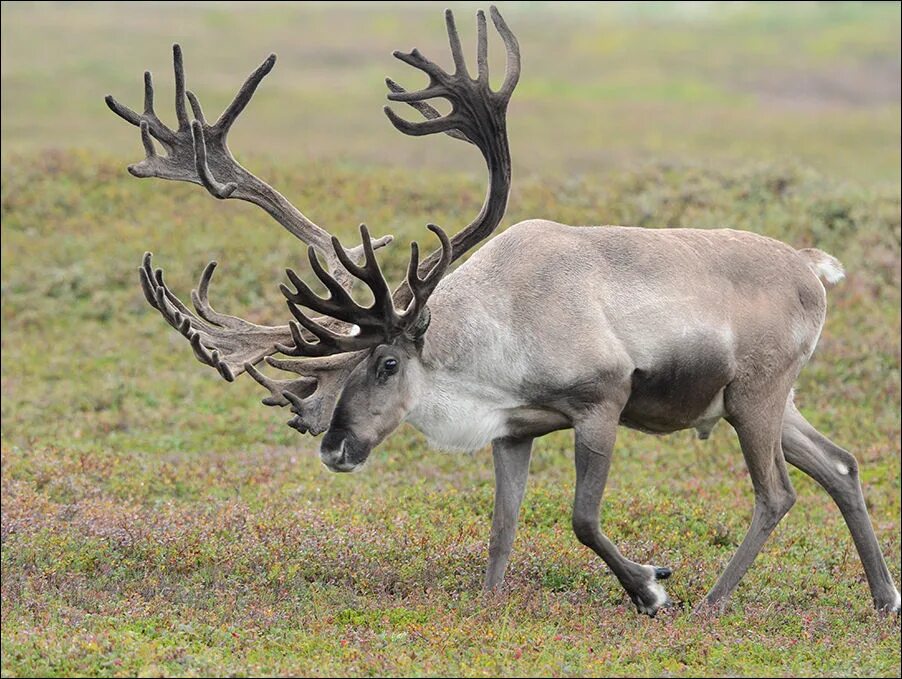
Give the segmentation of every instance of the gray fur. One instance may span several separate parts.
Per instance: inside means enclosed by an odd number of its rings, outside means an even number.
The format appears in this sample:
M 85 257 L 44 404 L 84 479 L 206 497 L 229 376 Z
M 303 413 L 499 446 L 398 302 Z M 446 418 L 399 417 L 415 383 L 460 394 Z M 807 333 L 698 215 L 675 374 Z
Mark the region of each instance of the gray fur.
M 354 437 L 357 460 L 366 459 L 359 442 L 370 448 L 406 419 L 439 446 L 473 448 L 492 442 L 496 469 L 496 501 L 486 587 L 499 585 L 510 553 L 532 439 L 556 429 L 575 429 L 577 485 L 572 524 L 577 537 L 606 561 L 640 611 L 653 616 L 668 600 L 655 575 L 664 571 L 625 558 L 599 529 L 598 517 L 618 424 L 659 434 L 696 427 L 705 435 L 721 416 L 737 431 L 757 498 L 749 533 L 702 605 L 721 607 L 795 498 L 783 457 L 822 483 L 841 508 L 858 547 L 878 610 L 899 610 L 898 593 L 881 555 L 862 500 L 854 458 L 813 430 L 792 406 L 791 386 L 813 351 L 825 319 L 826 291 L 818 276 L 828 255 L 812 250 L 799 251 L 778 241 L 743 231 L 679 229 L 657 230 L 614 226 L 575 228 L 539 219 L 515 225 L 489 243 L 440 283 L 430 301 L 432 320 L 421 347 L 403 337 L 372 352 L 349 376 L 335 412 L 342 412 L 341 431 Z M 388 352 L 402 364 L 392 379 L 375 383 L 379 362 Z M 321 449 L 324 460 L 334 458 L 342 437 L 327 437 Z

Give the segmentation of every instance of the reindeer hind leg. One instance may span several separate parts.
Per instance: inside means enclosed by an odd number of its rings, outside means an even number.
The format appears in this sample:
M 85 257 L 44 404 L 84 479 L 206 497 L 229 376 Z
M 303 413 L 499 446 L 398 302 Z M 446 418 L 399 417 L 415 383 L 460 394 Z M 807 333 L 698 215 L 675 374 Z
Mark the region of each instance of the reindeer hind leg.
M 900 611 L 900 595 L 885 562 L 868 515 L 858 476 L 858 464 L 854 456 L 818 432 L 798 411 L 790 398 L 786 403 L 783 421 L 782 444 L 786 460 L 812 478 L 824 488 L 838 506 L 848 526 L 865 570 L 876 610 L 895 612 Z

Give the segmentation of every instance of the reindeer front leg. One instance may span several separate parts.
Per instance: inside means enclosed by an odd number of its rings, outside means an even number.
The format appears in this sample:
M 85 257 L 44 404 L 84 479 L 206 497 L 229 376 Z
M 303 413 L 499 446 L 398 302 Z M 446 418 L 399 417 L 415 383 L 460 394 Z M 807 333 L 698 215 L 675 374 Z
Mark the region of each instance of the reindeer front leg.
M 494 590 L 502 583 L 509 560 L 515 536 L 519 511 L 527 482 L 533 437 L 520 439 L 512 438 L 496 439 L 493 443 L 493 455 L 495 475 L 495 498 L 489 552 L 489 561 L 486 573 L 484 587 L 486 591 Z
M 670 569 L 635 563 L 625 558 L 616 547 L 601 531 L 599 525 L 599 509 L 609 470 L 617 430 L 620 408 L 603 406 L 595 408 L 575 426 L 575 440 L 576 488 L 572 519 L 573 530 L 580 542 L 589 547 L 605 561 L 629 595 L 639 612 L 653 617 L 659 609 L 669 604 L 670 600 L 662 586 L 657 581 L 670 577 Z

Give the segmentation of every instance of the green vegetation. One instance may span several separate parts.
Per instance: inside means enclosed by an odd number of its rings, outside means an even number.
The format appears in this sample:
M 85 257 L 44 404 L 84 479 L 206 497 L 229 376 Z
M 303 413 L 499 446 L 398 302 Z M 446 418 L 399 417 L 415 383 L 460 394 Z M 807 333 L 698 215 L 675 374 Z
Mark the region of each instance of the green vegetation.
M 734 434 L 722 423 L 706 443 L 685 432 L 660 439 L 622 430 L 603 509 L 604 528 L 628 556 L 674 568 L 668 591 L 681 605 L 650 620 L 638 615 L 604 565 L 573 539 L 568 520 L 573 487 L 571 434 L 559 433 L 538 442 L 506 592 L 486 598 L 479 592 L 491 517 L 492 479 L 490 453 L 450 455 L 430 450 L 418 432 L 403 427 L 376 451 L 364 474 L 330 475 L 315 458 L 315 442 L 282 425 L 289 414 L 259 405 L 264 392 L 246 377 L 230 385 L 195 361 L 187 344 L 146 306 L 137 284 L 137 265 L 150 247 L 175 290 L 188 293 L 208 258 L 221 261 L 211 294 L 213 305 L 258 322 L 282 322 L 285 312 L 277 287 L 285 266 L 302 267 L 303 249 L 252 205 L 215 201 L 196 186 L 132 179 L 123 168 L 140 156 L 138 135 L 101 104 L 108 91 L 137 106 L 141 69 L 152 65 L 165 100 L 168 43 L 179 38 L 186 48 L 189 82 L 204 96 L 211 115 L 247 71 L 273 47 L 282 59 L 235 130 L 235 152 L 317 221 L 349 237 L 360 219 L 405 243 L 429 220 L 454 230 L 477 211 L 483 188 L 472 149 L 451 140 L 401 140 L 378 113 L 382 74 L 405 75 L 385 54 L 417 43 L 431 54 L 446 55 L 437 7 L 300 6 L 2 5 L 2 675 L 302 675 L 900 675 L 900 619 L 876 615 L 850 535 L 828 496 L 800 473 L 791 473 L 799 497 L 719 619 L 690 616 L 743 536 L 752 508 L 751 489 Z M 799 381 L 797 399 L 807 418 L 857 455 L 876 532 L 896 581 L 900 582 L 900 370 L 899 5 L 826 4 L 727 8 L 501 6 L 525 49 L 524 78 L 510 115 L 516 175 L 507 224 L 539 215 L 565 222 L 744 228 L 838 255 L 850 276 L 829 294 L 830 311 L 819 349 Z M 400 277 L 406 253 L 402 246 L 383 253 L 388 272 Z

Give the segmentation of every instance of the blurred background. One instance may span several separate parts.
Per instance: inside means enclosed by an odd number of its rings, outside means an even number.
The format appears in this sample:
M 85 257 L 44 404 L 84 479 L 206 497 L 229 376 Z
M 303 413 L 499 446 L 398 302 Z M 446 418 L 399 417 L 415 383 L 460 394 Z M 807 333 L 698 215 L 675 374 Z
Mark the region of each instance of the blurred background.
M 848 530 L 827 494 L 792 470 L 799 498 L 737 590 L 730 614 L 708 620 L 689 616 L 743 537 L 753 503 L 747 473 L 732 430 L 722 423 L 705 443 L 688 431 L 657 438 L 622 429 L 603 506 L 604 529 L 629 558 L 675 569 L 667 589 L 679 606 L 653 620 L 640 619 L 606 567 L 573 538 L 569 520 L 573 481 L 572 433 L 560 432 L 538 440 L 505 595 L 488 601 L 479 595 L 492 510 L 492 464 L 488 451 L 443 456 L 406 424 L 375 450 L 365 474 L 331 475 L 317 462 L 316 441 L 285 426 L 288 412 L 259 405 L 266 393 L 248 377 L 225 384 L 144 301 L 136 270 L 146 249 L 184 300 L 209 259 L 220 261 L 209 297 L 215 308 L 262 324 L 283 324 L 288 315 L 278 288 L 287 265 L 307 273 L 303 247 L 253 204 L 215 200 L 195 184 L 133 179 L 124 168 L 144 157 L 138 131 L 106 109 L 107 93 L 140 111 L 144 69 L 155 74 L 157 113 L 173 123 L 171 44 L 182 43 L 188 83 L 212 121 L 251 71 L 274 51 L 279 59 L 229 136 L 235 157 L 325 228 L 350 241 L 360 220 L 398 240 L 378 255 L 391 281 L 403 276 L 408 243 L 431 221 L 455 232 L 476 214 L 484 194 L 484 167 L 476 149 L 443 135 L 412 139 L 396 132 L 383 115 L 386 74 L 415 90 L 425 78 L 390 55 L 415 46 L 446 68 L 450 63 L 441 3 L 122 3 L 2 2 L 2 132 L 2 676 L 197 675 L 702 676 L 899 676 L 899 619 L 876 618 Z M 900 579 L 900 3 L 852 2 L 502 2 L 499 8 L 521 43 L 523 75 L 507 112 L 515 176 L 503 227 L 537 216 L 568 223 L 741 228 L 832 253 L 845 264 L 849 278 L 829 292 L 829 316 L 817 351 L 799 379 L 796 399 L 808 420 L 855 453 L 875 530 L 895 580 Z M 475 59 L 475 3 L 450 3 L 472 65 Z M 496 83 L 504 76 L 504 49 L 490 27 L 490 67 Z
M 899 3 L 780 3 L 722 2 L 574 3 L 512 2 L 501 7 L 523 46 L 523 75 L 509 115 L 516 173 L 550 174 L 596 171 L 644 160 L 699 161 L 727 166 L 752 160 L 796 160 L 844 179 L 872 182 L 899 180 Z M 43 148 L 88 148 L 123 155 L 128 149 L 141 150 L 135 132 L 107 112 L 102 99 L 108 93 L 139 108 L 145 68 L 155 73 L 159 112 L 171 114 L 171 42 L 184 47 L 189 88 L 197 91 L 210 116 L 226 104 L 245 75 L 273 51 L 280 59 L 234 133 L 233 150 L 289 160 L 335 160 L 423 168 L 468 168 L 479 159 L 447 138 L 422 143 L 400 137 L 381 114 L 386 74 L 414 88 L 422 75 L 390 57 L 392 50 L 416 47 L 443 65 L 450 65 L 440 3 L 9 3 L 2 4 L 3 154 Z M 469 54 L 475 51 L 475 4 L 452 3 Z M 494 77 L 503 75 L 504 51 L 492 30 Z

